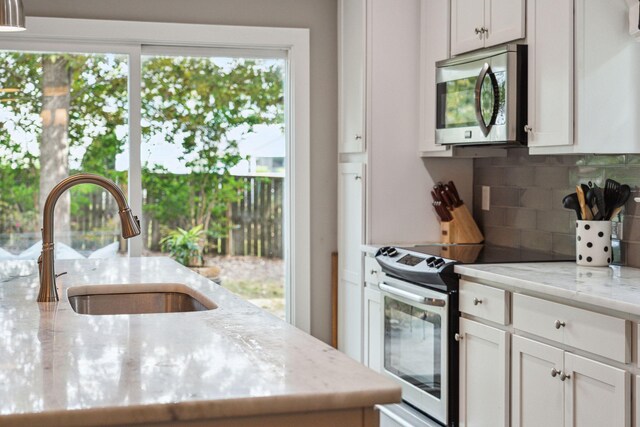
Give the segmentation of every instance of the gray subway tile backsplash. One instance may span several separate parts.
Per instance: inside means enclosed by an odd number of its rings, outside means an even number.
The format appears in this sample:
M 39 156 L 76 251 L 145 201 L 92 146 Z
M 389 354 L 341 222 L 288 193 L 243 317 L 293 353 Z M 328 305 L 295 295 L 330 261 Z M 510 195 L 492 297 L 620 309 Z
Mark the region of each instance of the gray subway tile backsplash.
M 632 196 L 626 205 L 622 216 L 624 236 L 621 243 L 623 260 L 617 258 L 616 262 L 640 268 L 640 208 L 632 199 L 640 193 L 640 155 L 580 155 L 558 156 L 530 156 L 526 149 L 509 149 L 506 157 L 474 159 L 474 215 L 488 243 L 510 247 L 520 247 L 573 255 L 575 251 L 575 213 L 562 207 L 562 197 L 575 191 L 575 184 L 591 181 L 602 187 L 606 179 L 611 178 L 630 185 L 633 191 Z M 491 206 L 489 211 L 482 210 L 480 205 L 482 186 L 491 186 Z

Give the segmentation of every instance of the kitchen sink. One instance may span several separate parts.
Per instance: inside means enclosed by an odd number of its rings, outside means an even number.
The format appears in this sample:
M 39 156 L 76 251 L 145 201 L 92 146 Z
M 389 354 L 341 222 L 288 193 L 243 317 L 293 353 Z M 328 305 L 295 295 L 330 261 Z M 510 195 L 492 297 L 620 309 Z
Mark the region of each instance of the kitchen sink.
M 110 315 L 133 314 L 168 313 L 203 311 L 215 309 L 217 305 L 201 293 L 183 284 L 177 283 L 163 283 L 160 284 L 93 285 L 72 287 L 68 289 L 67 294 L 71 306 L 76 313 L 88 315 Z

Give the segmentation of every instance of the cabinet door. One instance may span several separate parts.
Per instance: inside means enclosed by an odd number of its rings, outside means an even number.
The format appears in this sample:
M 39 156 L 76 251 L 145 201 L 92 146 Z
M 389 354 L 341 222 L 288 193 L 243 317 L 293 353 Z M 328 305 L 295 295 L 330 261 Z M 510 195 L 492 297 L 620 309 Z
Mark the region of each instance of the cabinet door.
M 365 148 L 364 139 L 365 78 L 365 69 L 366 35 L 365 31 L 366 13 L 366 0 L 340 0 L 339 5 L 339 103 L 339 152 L 344 153 L 362 152 Z
M 509 423 L 509 336 L 507 332 L 466 319 L 460 318 L 459 333 L 461 337 L 459 350 L 460 376 L 460 413 L 460 425 L 465 427 L 478 426 L 507 427 Z
M 338 294 L 338 348 L 345 353 L 358 361 L 362 361 L 362 322 L 363 290 L 361 245 L 363 241 L 364 196 L 364 165 L 360 163 L 339 164 L 338 190 L 339 194 L 338 219 L 338 244 L 339 250 L 338 259 L 339 271 Z
M 421 0 L 421 41 L 420 80 L 421 84 L 420 95 L 420 136 L 419 149 L 423 156 L 450 156 L 452 152 L 451 147 L 435 144 L 436 106 L 436 71 L 435 62 L 449 58 L 449 0 Z
M 569 353 L 565 353 L 564 366 L 563 372 L 569 376 L 564 380 L 565 394 L 565 425 L 569 427 L 598 427 L 602 426 L 615 427 L 628 427 L 630 423 L 630 374 L 626 371 Z
M 523 38 L 525 37 L 525 0 L 485 0 L 485 26 L 486 31 L 484 35 L 485 43 L 485 47 L 492 46 Z
M 564 388 L 558 372 L 563 369 L 563 350 L 550 346 L 518 336 L 512 336 L 512 427 L 563 427 Z
M 574 44 L 573 31 L 574 26 L 573 9 L 573 0 L 529 0 L 527 4 L 528 60 L 528 147 L 559 146 L 573 144 L 574 105 L 573 92 L 573 48 Z
M 364 327 L 365 331 L 364 336 L 364 362 L 366 366 L 378 372 L 382 372 L 382 320 L 381 295 L 379 290 L 369 285 L 365 285 L 364 296 L 365 294 L 364 313 L 365 324 Z
M 484 46 L 484 40 L 483 33 L 480 31 L 484 25 L 484 13 L 485 2 L 481 0 L 451 0 L 451 51 L 452 55 L 456 55 L 465 52 L 481 48 Z

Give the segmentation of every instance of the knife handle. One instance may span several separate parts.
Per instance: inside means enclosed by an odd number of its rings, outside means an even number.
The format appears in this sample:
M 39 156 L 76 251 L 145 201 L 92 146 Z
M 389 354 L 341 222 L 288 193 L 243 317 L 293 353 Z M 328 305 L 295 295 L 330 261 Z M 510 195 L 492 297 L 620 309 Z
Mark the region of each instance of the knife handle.
M 441 198 L 446 206 L 448 208 L 452 210 L 455 206 L 454 202 L 451 199 L 447 193 L 446 190 L 441 190 L 440 192 Z

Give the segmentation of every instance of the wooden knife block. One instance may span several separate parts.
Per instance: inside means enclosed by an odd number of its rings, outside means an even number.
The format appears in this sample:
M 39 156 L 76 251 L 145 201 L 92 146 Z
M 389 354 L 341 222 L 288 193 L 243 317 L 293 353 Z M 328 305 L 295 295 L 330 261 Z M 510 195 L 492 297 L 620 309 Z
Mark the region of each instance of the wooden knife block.
M 463 203 L 462 205 L 450 211 L 453 218 L 451 221 L 445 222 L 441 222 L 441 243 L 480 243 L 484 241 L 484 237 L 466 206 Z

